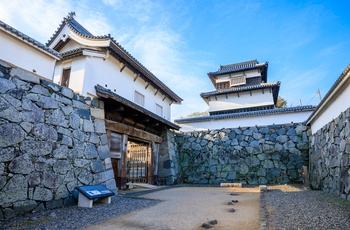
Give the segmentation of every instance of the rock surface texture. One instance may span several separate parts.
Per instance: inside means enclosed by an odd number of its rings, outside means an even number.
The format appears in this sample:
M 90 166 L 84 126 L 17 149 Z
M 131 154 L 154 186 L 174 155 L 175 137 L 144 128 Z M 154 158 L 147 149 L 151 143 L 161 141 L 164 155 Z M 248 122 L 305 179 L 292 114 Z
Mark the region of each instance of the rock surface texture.
M 24 212 L 45 210 L 60 207 L 67 204 L 74 203 L 73 193 L 76 186 L 92 184 L 103 184 L 115 191 L 114 174 L 111 166 L 104 119 L 94 115 L 103 112 L 103 103 L 95 99 L 84 98 L 76 94 L 71 90 L 41 79 L 37 75 L 23 71 L 15 71 L 16 68 L 0 64 L 1 68 L 0 89 L 0 219 L 8 219 Z
M 321 189 L 326 192 L 339 196 L 350 201 L 350 107 L 346 111 L 341 114 L 335 119 L 316 132 L 314 136 L 310 139 L 310 177 L 311 187 L 315 189 Z
M 200 131 L 185 133 L 176 133 L 176 140 L 179 152 L 178 159 L 180 167 L 180 177 L 183 183 L 206 184 L 217 184 L 229 182 L 237 182 L 245 184 L 260 184 L 283 183 L 300 182 L 302 179 L 301 171 L 303 165 L 308 165 L 309 138 L 308 133 L 308 128 L 302 124 L 287 124 L 283 125 L 274 125 L 263 127 L 244 127 L 228 129 Z

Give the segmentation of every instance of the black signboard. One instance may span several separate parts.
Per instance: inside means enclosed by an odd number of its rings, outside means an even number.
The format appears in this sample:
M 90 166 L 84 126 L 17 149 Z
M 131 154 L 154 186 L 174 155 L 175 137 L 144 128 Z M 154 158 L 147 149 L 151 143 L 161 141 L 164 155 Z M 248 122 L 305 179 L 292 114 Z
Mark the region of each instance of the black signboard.
M 87 186 L 78 186 L 77 189 L 88 198 L 91 199 L 92 199 L 111 196 L 115 195 L 115 193 L 104 186 L 102 185 L 91 185 Z

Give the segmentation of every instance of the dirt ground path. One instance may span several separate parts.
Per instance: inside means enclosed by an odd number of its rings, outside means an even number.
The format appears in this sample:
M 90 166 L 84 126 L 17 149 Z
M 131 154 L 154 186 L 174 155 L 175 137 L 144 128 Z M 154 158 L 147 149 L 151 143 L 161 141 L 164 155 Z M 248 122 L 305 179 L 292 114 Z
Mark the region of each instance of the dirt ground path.
M 106 221 L 97 225 L 90 226 L 87 230 L 100 230 L 121 229 L 134 230 L 143 229 L 151 230 L 180 229 L 184 230 L 191 229 L 197 230 L 202 229 L 201 225 L 206 222 L 212 220 L 217 220 L 218 224 L 214 225 L 212 229 L 228 230 L 243 229 L 251 230 L 259 229 L 260 192 L 258 187 L 252 188 L 206 187 L 179 187 L 175 188 L 153 192 L 142 196 L 140 198 L 157 199 L 164 201 L 155 206 L 137 211 L 117 218 Z M 233 205 L 228 205 L 227 203 L 233 200 L 239 200 Z M 234 208 L 236 212 L 229 212 L 229 208 Z M 229 195 L 236 192 L 237 196 Z

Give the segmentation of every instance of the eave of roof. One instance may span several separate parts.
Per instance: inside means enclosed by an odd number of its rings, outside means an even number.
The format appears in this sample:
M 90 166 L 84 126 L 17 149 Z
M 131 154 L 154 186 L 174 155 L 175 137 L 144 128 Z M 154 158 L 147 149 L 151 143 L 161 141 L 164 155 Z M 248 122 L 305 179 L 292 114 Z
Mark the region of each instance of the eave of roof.
M 227 95 L 232 93 L 236 93 L 248 91 L 264 89 L 270 88 L 273 90 L 273 94 L 274 104 L 278 103 L 277 102 L 279 91 L 280 83 L 279 81 L 277 82 L 267 83 L 263 83 L 256 85 L 247 85 L 231 88 L 229 89 L 219 90 L 208 92 L 201 93 L 200 95 L 207 104 L 209 104 L 209 97 L 219 95 Z
M 254 60 L 226 65 L 221 65 L 219 69 L 217 71 L 213 72 L 208 72 L 208 75 L 212 82 L 215 87 L 215 79 L 216 77 L 221 75 L 239 72 L 256 69 L 263 69 L 262 74 L 262 80 L 267 83 L 267 74 L 268 62 L 266 62 L 259 64 L 259 63 L 256 59 Z
M 172 100 L 177 103 L 182 103 L 180 102 L 184 100 L 176 94 L 169 88 L 163 83 L 150 71 L 135 58 L 118 43 L 114 40 L 113 36 L 109 38 L 113 41 L 112 42 L 109 48 L 115 52 L 123 59 L 131 65 L 131 68 L 133 68 L 139 72 L 144 76 L 145 76 L 147 80 L 151 81 L 151 83 L 155 84 L 152 86 L 157 86 L 154 88 L 160 88 L 163 92 L 163 94 L 167 94 L 171 99 Z
M 147 115 L 152 118 L 157 120 L 165 125 L 170 128 L 178 130 L 181 128 L 179 126 L 153 113 L 148 110 L 129 100 L 117 94 L 116 94 L 109 89 L 103 87 L 99 85 L 95 86 L 96 93 L 99 97 L 108 98 L 115 100 L 128 106 L 137 111 Z
M 279 114 L 298 112 L 302 112 L 313 111 L 316 107 L 317 106 L 307 105 L 305 106 L 290 107 L 284 108 L 279 108 L 267 110 L 263 110 L 247 112 L 237 113 L 227 114 L 217 115 L 198 117 L 192 118 L 178 119 L 174 120 L 175 123 L 182 124 L 187 123 L 202 122 L 220 120 L 239 118 L 246 117 L 251 117 L 268 115 Z
M 106 47 L 117 55 L 123 61 L 128 63 L 123 64 L 129 64 L 128 67 L 141 73 L 145 81 L 149 81 L 153 87 L 157 89 L 159 88 L 161 92 L 169 97 L 169 99 L 176 103 L 180 103 L 184 100 L 176 94 L 162 82 L 150 71 L 144 66 L 134 57 L 119 44 L 114 38 L 110 36 L 110 34 L 102 36 L 94 36 L 74 19 L 75 12 L 70 12 L 68 16 L 64 18 L 60 25 L 54 34 L 47 43 L 47 47 L 55 40 L 66 24 L 74 33 L 83 38 L 98 40 L 104 40 L 108 39 L 111 41 L 109 47 Z
M 315 110 L 309 117 L 305 122 L 305 124 L 309 125 L 316 117 L 318 114 L 322 109 L 326 105 L 333 95 L 337 93 L 337 89 L 348 79 L 350 78 L 350 64 L 349 64 L 335 82 L 318 105 Z
M 212 96 L 225 94 L 232 93 L 248 91 L 262 89 L 269 88 L 273 88 L 281 85 L 280 84 L 279 80 L 278 82 L 264 83 L 259 84 L 255 85 L 247 85 L 231 88 L 222 90 L 218 90 L 209 92 L 204 92 L 200 94 L 203 97 L 208 97 Z
M 60 54 L 54 50 L 48 47 L 34 39 L 26 35 L 7 24 L 1 21 L 0 22 L 0 29 L 9 34 L 16 37 L 22 41 L 23 41 L 37 49 L 38 49 L 41 51 L 58 60 L 61 58 Z

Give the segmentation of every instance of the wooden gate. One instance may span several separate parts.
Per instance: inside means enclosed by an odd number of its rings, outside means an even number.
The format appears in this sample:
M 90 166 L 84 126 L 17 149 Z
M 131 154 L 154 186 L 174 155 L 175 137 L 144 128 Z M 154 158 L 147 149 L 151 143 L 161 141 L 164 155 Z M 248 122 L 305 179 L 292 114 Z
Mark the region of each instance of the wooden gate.
M 127 180 L 128 182 L 139 183 L 148 183 L 150 182 L 149 178 L 150 174 L 151 154 L 151 149 L 149 145 L 150 144 L 142 143 L 137 143 L 129 140 L 128 145 L 128 150 L 126 162 L 127 162 L 126 167 L 126 174 Z

